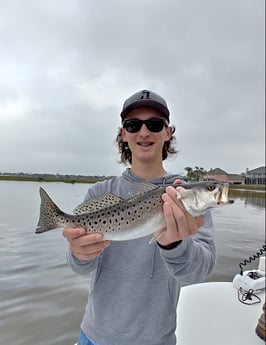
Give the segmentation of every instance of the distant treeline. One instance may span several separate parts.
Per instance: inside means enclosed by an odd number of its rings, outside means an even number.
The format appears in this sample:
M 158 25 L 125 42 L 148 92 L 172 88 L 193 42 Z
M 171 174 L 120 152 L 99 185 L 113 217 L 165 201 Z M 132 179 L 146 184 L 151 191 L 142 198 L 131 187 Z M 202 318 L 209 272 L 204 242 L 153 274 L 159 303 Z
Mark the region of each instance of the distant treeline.
M 7 174 L 1 174 L 0 172 L 0 180 L 11 181 L 21 181 L 42 182 L 55 182 L 76 183 L 93 183 L 104 180 L 112 177 L 108 176 L 93 176 L 73 175 L 67 175 L 55 174 L 57 175 L 49 174 L 29 174 L 21 173 L 17 174 L 13 173 Z

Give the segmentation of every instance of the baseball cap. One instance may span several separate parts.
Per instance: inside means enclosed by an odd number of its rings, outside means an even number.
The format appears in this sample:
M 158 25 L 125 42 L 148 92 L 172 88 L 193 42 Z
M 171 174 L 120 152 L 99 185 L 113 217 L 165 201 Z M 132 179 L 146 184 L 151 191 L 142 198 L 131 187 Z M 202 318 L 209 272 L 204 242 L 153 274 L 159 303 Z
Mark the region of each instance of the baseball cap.
M 153 108 L 160 112 L 167 120 L 169 120 L 169 116 L 170 114 L 167 105 L 166 101 L 160 96 L 154 92 L 152 91 L 146 90 L 142 90 L 138 92 L 137 92 L 131 96 L 127 99 L 125 101 L 123 105 L 121 115 L 120 113 L 122 120 L 123 120 L 129 112 L 137 108 L 144 107 L 148 107 Z

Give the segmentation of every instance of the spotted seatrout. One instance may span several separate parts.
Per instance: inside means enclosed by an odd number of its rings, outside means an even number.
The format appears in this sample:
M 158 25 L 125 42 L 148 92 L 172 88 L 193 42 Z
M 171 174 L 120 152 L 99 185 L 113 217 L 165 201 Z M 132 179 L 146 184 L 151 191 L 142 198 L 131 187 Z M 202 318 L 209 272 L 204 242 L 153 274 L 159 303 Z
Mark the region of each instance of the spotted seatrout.
M 154 233 L 158 233 L 165 228 L 165 223 L 163 211 L 163 202 L 161 197 L 165 190 L 166 186 L 160 187 L 156 185 L 148 183 L 133 183 L 129 199 L 125 200 L 113 194 L 109 193 L 104 194 L 96 198 L 86 201 L 74 209 L 74 215 L 67 214 L 61 211 L 45 191 L 44 189 L 40 188 L 41 201 L 39 222 L 35 233 L 40 233 L 57 228 L 68 227 L 84 227 L 88 233 L 99 232 L 103 233 L 104 239 L 120 241 L 134 239 Z M 228 199 L 228 184 L 215 182 L 185 183 L 177 191 L 177 199 L 181 199 L 188 212 L 193 216 L 197 216 L 205 213 L 209 209 L 221 205 L 232 203 L 234 201 Z

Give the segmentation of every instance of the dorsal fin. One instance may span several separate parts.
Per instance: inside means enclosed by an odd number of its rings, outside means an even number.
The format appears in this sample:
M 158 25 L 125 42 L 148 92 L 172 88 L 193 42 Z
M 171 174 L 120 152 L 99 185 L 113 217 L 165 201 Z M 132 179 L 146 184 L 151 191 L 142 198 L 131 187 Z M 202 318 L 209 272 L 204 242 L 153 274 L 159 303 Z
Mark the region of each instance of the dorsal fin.
M 106 193 L 97 197 L 86 201 L 82 203 L 75 208 L 73 212 L 76 214 L 93 213 L 91 212 L 99 211 L 106 208 L 115 205 L 125 201 L 123 199 L 111 193 Z
M 133 182 L 128 193 L 129 200 L 133 200 L 138 197 L 148 192 L 153 191 L 161 187 L 158 187 L 160 186 L 151 183 L 145 182 Z

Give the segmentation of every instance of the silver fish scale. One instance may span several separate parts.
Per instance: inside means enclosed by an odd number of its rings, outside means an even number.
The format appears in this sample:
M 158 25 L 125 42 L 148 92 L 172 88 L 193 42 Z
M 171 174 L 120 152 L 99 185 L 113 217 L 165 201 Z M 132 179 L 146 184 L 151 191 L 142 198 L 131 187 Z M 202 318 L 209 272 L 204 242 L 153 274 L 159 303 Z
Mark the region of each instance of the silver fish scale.
M 148 198 L 140 197 L 142 198 L 135 198 L 131 201 L 128 202 L 124 201 L 110 207 L 96 211 L 88 213 L 85 213 L 74 216 L 65 214 L 64 217 L 58 217 L 57 221 L 60 223 L 64 222 L 64 225 L 71 226 L 82 226 L 87 228 L 91 232 L 115 232 L 128 229 L 135 225 L 141 224 L 145 220 L 152 217 L 159 212 L 162 212 L 162 206 L 161 191 L 160 194 L 150 194 Z
M 122 199 L 115 195 L 110 193 L 105 193 L 105 194 L 83 203 L 74 209 L 74 213 L 78 215 L 86 213 L 94 212 L 95 211 L 99 211 L 110 206 L 124 201 Z

